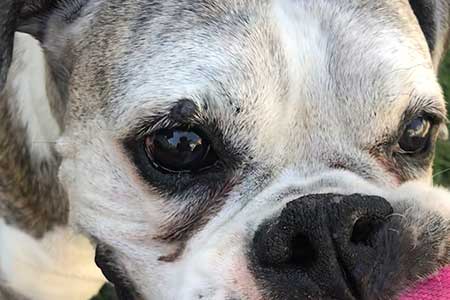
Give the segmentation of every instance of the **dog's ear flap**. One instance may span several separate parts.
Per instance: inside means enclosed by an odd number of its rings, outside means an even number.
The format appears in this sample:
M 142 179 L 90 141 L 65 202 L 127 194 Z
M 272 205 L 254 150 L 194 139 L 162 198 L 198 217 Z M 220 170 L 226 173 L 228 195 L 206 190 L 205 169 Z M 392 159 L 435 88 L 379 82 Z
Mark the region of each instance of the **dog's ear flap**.
M 74 21 L 79 15 L 82 8 L 86 5 L 89 0 L 21 0 L 23 4 L 20 12 L 17 30 L 18 31 L 30 34 L 38 40 L 42 42 L 48 30 L 50 20 L 63 27 Z
M 77 19 L 83 8 L 90 0 L 0 0 L 0 93 L 5 85 L 9 66 L 12 60 L 14 37 L 15 32 L 21 32 L 29 34 L 45 45 L 49 41 L 53 39 L 59 43 L 65 38 L 61 36 L 52 36 L 62 33 L 65 28 Z
M 408 0 L 417 19 L 426 39 L 432 58 L 434 66 L 437 69 L 449 46 L 450 24 L 450 0 Z

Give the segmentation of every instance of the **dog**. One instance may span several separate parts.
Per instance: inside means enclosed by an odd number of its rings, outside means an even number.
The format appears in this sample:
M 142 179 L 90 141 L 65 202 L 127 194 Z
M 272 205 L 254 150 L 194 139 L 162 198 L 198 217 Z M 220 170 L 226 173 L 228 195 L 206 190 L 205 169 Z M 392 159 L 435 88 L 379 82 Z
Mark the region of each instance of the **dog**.
M 342 1 L 250 0 L 4 0 L 0 12 L 0 90 L 0 137 L 1 261 L 0 270 L 2 286 L 14 295 L 28 299 L 77 299 L 94 294 L 104 281 L 93 260 L 124 299 L 394 299 L 411 285 L 450 264 L 450 191 L 432 185 L 432 160 L 436 139 L 447 137 L 445 104 L 436 74 L 449 42 L 450 0 L 348 0 Z

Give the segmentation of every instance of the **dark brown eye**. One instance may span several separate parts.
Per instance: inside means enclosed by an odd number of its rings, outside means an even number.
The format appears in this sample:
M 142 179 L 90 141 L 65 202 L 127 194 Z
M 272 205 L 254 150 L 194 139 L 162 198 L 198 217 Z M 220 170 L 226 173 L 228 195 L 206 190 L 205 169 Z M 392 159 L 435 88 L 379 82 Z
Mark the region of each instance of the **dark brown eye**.
M 163 129 L 145 138 L 145 147 L 147 155 L 153 164 L 158 168 L 164 171 L 173 172 L 191 172 L 200 171 L 212 166 L 217 161 L 217 157 L 214 152 L 208 139 L 204 138 L 201 134 L 193 130 L 173 129 Z
M 423 152 L 427 150 L 430 143 L 431 137 L 431 133 L 432 125 L 431 121 L 423 117 L 418 117 L 409 123 L 399 141 L 399 146 L 402 152 L 409 154 L 414 154 Z

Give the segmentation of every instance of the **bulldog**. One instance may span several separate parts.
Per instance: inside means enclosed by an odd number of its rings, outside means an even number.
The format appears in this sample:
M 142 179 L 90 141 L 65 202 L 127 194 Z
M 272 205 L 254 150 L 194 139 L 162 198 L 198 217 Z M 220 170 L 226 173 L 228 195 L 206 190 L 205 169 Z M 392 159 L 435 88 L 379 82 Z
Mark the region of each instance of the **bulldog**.
M 450 0 L 312 0 L 3 0 L 0 9 L 0 250 L 0 279 L 5 291 L 27 299 L 88 299 L 105 281 L 93 261 L 114 285 L 120 299 L 192 300 L 196 299 L 253 300 L 291 299 L 362 300 L 395 299 L 420 279 L 427 278 L 450 264 L 450 191 L 432 185 L 432 161 L 436 141 L 447 137 L 445 104 L 436 74 L 449 42 Z

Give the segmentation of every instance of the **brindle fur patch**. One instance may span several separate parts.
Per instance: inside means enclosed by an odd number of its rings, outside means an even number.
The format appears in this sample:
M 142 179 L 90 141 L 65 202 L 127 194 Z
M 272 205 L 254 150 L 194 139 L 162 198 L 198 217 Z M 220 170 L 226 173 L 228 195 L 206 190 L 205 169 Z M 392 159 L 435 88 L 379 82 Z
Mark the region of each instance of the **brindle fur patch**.
M 15 117 L 17 113 L 12 111 L 8 105 L 7 97 L 17 97 L 5 90 L 0 96 L 0 142 L 0 216 L 4 217 L 7 222 L 15 225 L 36 237 L 40 237 L 54 226 L 66 224 L 68 219 L 68 204 L 65 192 L 58 182 L 57 171 L 60 160 L 54 152 L 55 160 L 36 162 L 32 160 L 30 152 L 27 146 L 25 128 L 19 125 Z

